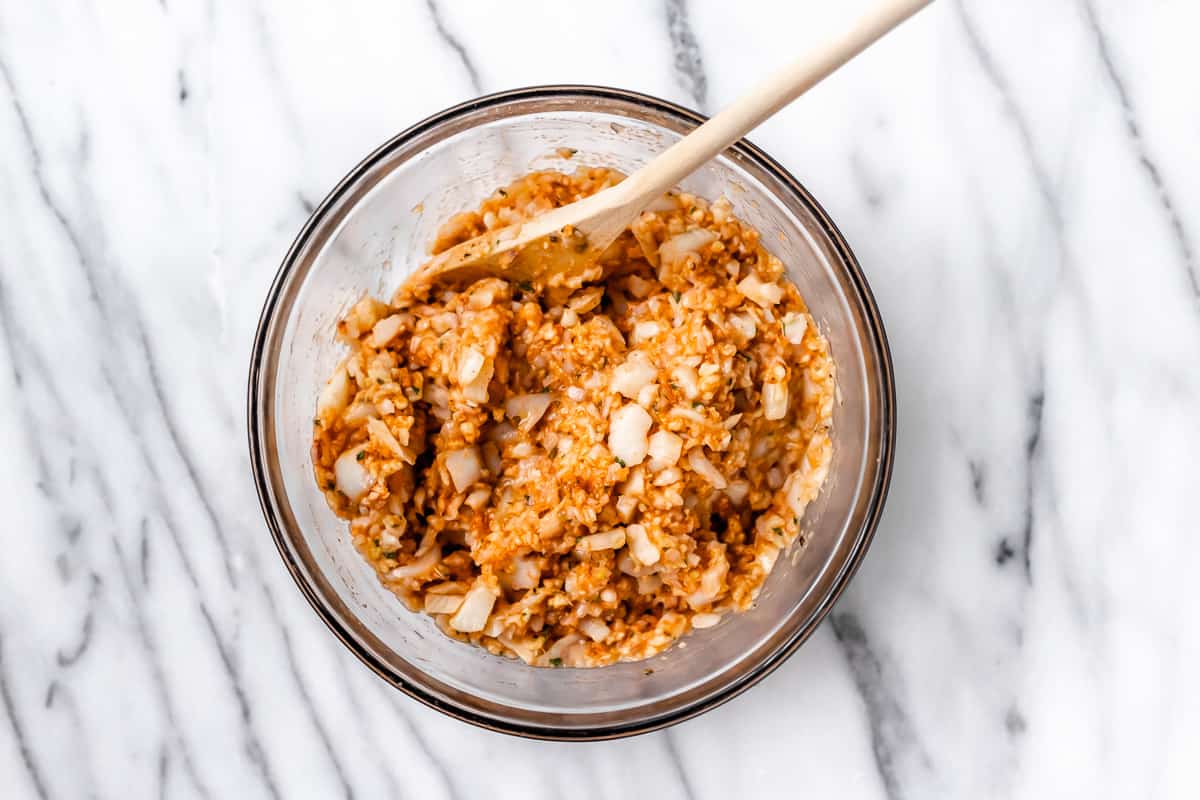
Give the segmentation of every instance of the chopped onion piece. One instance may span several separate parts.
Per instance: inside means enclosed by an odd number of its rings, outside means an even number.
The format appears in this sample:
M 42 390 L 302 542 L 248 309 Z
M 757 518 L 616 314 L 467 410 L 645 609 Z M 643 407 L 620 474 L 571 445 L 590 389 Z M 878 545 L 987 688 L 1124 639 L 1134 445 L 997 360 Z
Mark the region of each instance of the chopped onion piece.
M 639 564 L 630 553 L 629 548 L 620 551 L 617 560 L 618 569 L 623 573 L 638 578 L 653 574 L 659 571 L 659 567 L 656 565 L 647 566 Z
M 653 482 L 654 486 L 666 486 L 681 481 L 683 476 L 681 470 L 676 467 L 668 467 L 657 474 Z
M 735 506 L 739 506 L 743 504 L 749 492 L 750 488 L 748 481 L 739 479 L 731 482 L 725 490 L 727 495 Z
M 376 417 L 367 421 L 367 431 L 372 440 L 380 443 L 398 457 L 408 463 L 414 463 L 415 459 L 400 444 L 385 423 Z
M 384 347 L 398 335 L 403 326 L 405 320 L 404 316 L 397 314 L 383 318 L 374 324 L 372 331 L 373 346 L 378 349 Z
M 475 490 L 465 499 L 464 504 L 476 511 L 478 511 L 486 505 L 491 496 L 491 489 L 484 487 Z
M 627 479 L 620 487 L 621 494 L 639 496 L 643 494 L 645 489 L 645 480 L 644 469 L 641 467 L 636 467 L 631 470 Z
M 621 529 L 615 529 L 581 537 L 576 544 L 577 551 L 584 553 L 596 552 L 606 550 L 615 550 L 624 546 L 626 542 L 626 532 Z
M 610 633 L 610 629 L 608 625 L 598 618 L 592 617 L 585 617 L 580 620 L 578 624 L 579 629 L 592 640 L 596 642 L 600 642 L 607 638 Z
M 636 299 L 643 299 L 648 296 L 657 287 L 656 283 L 646 280 L 635 274 L 626 277 L 626 285 L 629 295 Z
M 741 314 L 733 314 L 728 317 L 728 321 L 733 330 L 739 334 L 742 338 L 748 341 L 754 338 L 757 332 L 757 326 L 754 317 L 749 313 L 743 313 Z
M 488 387 L 494 372 L 494 363 L 488 359 L 473 380 L 463 386 L 463 395 L 466 400 L 475 403 L 482 404 L 488 402 Z
M 763 387 L 762 396 L 764 415 L 765 419 L 770 420 L 783 419 L 786 415 L 789 397 L 788 385 L 782 383 L 765 383 Z
M 422 576 L 433 570 L 441 560 L 441 547 L 433 547 L 408 564 L 394 568 L 388 574 L 388 578 L 392 580 L 406 580 Z
M 675 195 L 667 193 L 656 198 L 647 205 L 644 210 L 651 212 L 669 212 L 678 209 L 678 202 Z
M 517 435 L 517 430 L 513 425 L 505 421 L 492 426 L 487 433 L 487 438 L 491 441 L 503 444 L 508 442 Z
M 808 323 L 806 315 L 794 312 L 790 312 L 783 317 L 782 324 L 785 337 L 791 344 L 800 344 L 803 340 L 807 327 Z
M 688 463 L 695 472 L 703 477 L 716 489 L 721 490 L 726 488 L 728 484 L 725 478 L 704 454 L 701 448 L 697 447 L 688 452 Z
M 700 629 L 704 629 L 712 627 L 721 621 L 721 615 L 713 613 L 697 613 L 692 616 L 691 622 L 693 628 Z
M 774 282 L 765 282 L 759 279 L 756 274 L 752 273 L 737 284 L 738 290 L 747 298 L 764 308 L 769 308 L 779 303 L 783 296 L 783 288 Z
M 422 399 L 428 402 L 436 412 L 448 412 L 449 402 L 449 395 L 448 391 L 445 387 L 435 383 L 426 383 L 423 390 Z
M 425 612 L 432 614 L 454 614 L 461 606 L 464 600 L 464 596 L 455 594 L 426 594 L 425 599 Z
M 540 518 L 538 524 L 538 534 L 544 537 L 554 536 L 561 532 L 563 525 L 563 521 L 557 512 L 550 511 Z
M 640 391 L 655 380 L 657 374 L 657 370 L 642 353 L 634 351 L 624 362 L 613 369 L 610 385 L 612 389 L 630 399 L 636 399 Z
M 318 415 L 323 415 L 328 412 L 339 412 L 347 406 L 353 394 L 353 389 L 349 375 L 344 364 L 337 368 L 320 393 L 317 407 Z
M 608 440 L 609 448 L 615 457 L 626 466 L 631 467 L 641 463 L 645 458 L 648 446 L 647 434 L 653 422 L 649 414 L 640 406 L 635 403 L 630 403 L 612 413 Z
M 661 330 L 660 326 L 657 322 L 649 321 L 636 323 L 632 331 L 630 340 L 631 344 L 636 345 L 642 342 L 653 338 L 659 334 Z
M 487 360 L 485 356 L 473 347 L 468 347 L 463 349 L 459 357 L 457 379 L 460 384 L 464 386 L 472 382 L 481 372 Z
M 462 604 L 449 622 L 451 627 L 460 632 L 469 633 L 482 631 L 485 627 L 494 605 L 496 597 L 488 586 L 482 583 L 477 583 L 465 596 Z
M 656 564 L 661 556 L 659 549 L 652 543 L 644 526 L 640 524 L 632 524 L 625 529 L 630 552 L 634 559 L 642 565 L 648 566 Z
M 335 482 L 338 490 L 352 501 L 358 501 L 368 490 L 373 482 L 373 478 L 361 462 L 361 454 L 365 451 L 365 446 L 358 446 L 341 454 L 335 462 L 334 467 Z
M 537 586 L 541 576 L 541 570 L 536 560 L 529 557 L 517 557 L 512 560 L 513 565 L 510 586 L 514 589 L 531 589 Z
M 724 421 L 723 426 L 726 430 L 733 430 L 743 417 L 743 413 L 735 413 L 729 417 Z
M 696 398 L 699 394 L 698 376 L 696 370 L 690 366 L 686 365 L 681 365 L 674 368 L 671 372 L 671 377 L 683 393 L 687 399 L 692 400 Z
M 637 589 L 639 594 L 647 595 L 656 593 L 662 586 L 662 579 L 660 575 L 654 574 L 650 575 L 642 575 L 637 578 Z
M 682 451 L 683 439 L 670 431 L 660 430 L 650 436 L 648 442 L 649 468 L 653 471 L 657 471 L 673 465 L 679 460 Z
M 548 393 L 538 393 L 536 394 L 524 394 L 511 397 L 505 402 L 505 411 L 509 418 L 519 419 L 519 426 L 521 430 L 528 431 L 532 429 L 547 411 L 553 399 L 552 395 Z
M 634 497 L 627 495 L 621 495 L 617 500 L 615 505 L 618 515 L 623 521 L 628 522 L 631 520 L 638 507 L 638 500 Z
M 807 481 L 804 470 L 797 470 L 788 477 L 783 486 L 783 490 L 786 503 L 796 517 L 802 517 L 810 499 L 811 485 L 820 486 L 820 481 Z
M 675 406 L 669 412 L 671 415 L 701 423 L 707 422 L 705 416 L 695 409 L 684 406 Z
M 659 389 L 658 384 L 652 383 L 643 387 L 638 393 L 636 399 L 639 405 L 647 409 L 652 408 Z
M 555 659 L 561 660 L 562 656 L 566 654 L 566 651 L 582 639 L 578 634 L 572 633 L 563 637 L 554 643 L 546 652 L 544 656 L 547 665 L 552 665 Z
M 525 640 L 514 639 L 506 635 L 500 635 L 496 638 L 504 645 L 515 653 L 527 664 L 532 665 L 537 657 L 537 650 L 533 643 Z
M 457 492 L 463 492 L 478 480 L 482 474 L 482 466 L 478 450 L 475 446 L 448 452 L 445 458 L 445 464 Z
M 698 228 L 678 234 L 662 243 L 659 249 L 659 259 L 666 266 L 673 266 L 690 254 L 698 254 L 701 248 L 716 240 L 716 234 L 708 229 Z
M 701 585 L 699 589 L 688 597 L 688 603 L 695 609 L 712 603 L 721 592 L 725 578 L 728 573 L 729 563 L 722 554 L 704 572 L 701 577 Z

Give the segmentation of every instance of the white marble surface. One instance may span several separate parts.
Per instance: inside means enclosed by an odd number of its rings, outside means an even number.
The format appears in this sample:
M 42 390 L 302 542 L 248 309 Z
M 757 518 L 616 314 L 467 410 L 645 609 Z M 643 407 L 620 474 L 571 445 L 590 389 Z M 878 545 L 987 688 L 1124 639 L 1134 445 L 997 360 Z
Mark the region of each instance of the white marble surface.
M 688 0 L 581 2 L 201 0 L 0 0 L 0 521 L 0 793 L 5 797 L 577 797 L 1102 798 L 1200 796 L 1197 454 L 1200 450 L 1200 74 L 1200 7 L 1192 0 L 938 1 L 932 9 L 764 127 L 753 137 L 803 180 L 842 226 L 872 281 L 892 338 L 900 399 L 899 453 L 890 501 L 870 556 L 828 622 L 780 671 L 733 703 L 677 728 L 627 741 L 577 745 L 529 742 L 473 729 L 407 700 L 368 672 L 325 631 L 284 572 L 262 522 L 249 473 L 243 414 L 247 356 L 260 304 L 281 256 L 311 207 L 368 149 L 425 115 L 478 93 L 543 82 L 592 82 L 634 88 L 712 111 L 862 2 Z

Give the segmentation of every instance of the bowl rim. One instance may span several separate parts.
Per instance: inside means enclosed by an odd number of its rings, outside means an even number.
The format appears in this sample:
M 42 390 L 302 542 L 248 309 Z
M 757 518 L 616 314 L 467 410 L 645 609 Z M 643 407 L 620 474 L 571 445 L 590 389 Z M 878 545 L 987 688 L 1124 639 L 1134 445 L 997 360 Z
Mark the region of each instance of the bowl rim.
M 257 324 L 250 358 L 247 388 L 247 437 L 259 504 L 279 554 L 302 595 L 336 638 L 376 675 L 419 703 L 477 727 L 524 738 L 553 741 L 601 741 L 649 733 L 688 720 L 731 700 L 768 676 L 798 649 L 820 626 L 855 574 L 873 539 L 888 495 L 894 462 L 896 437 L 896 393 L 891 352 L 879 309 L 856 256 L 826 211 L 794 176 L 763 150 L 744 138 L 728 149 L 769 173 L 806 205 L 840 259 L 862 306 L 870 346 L 878 361 L 880 438 L 879 461 L 863 520 L 850 551 L 809 620 L 789 640 L 737 679 L 709 696 L 662 716 L 594 728 L 560 729 L 498 719 L 452 703 L 396 675 L 346 631 L 339 617 L 322 601 L 289 550 L 285 531 L 273 508 L 276 503 L 268 476 L 260 410 L 265 350 L 283 288 L 299 256 L 332 207 L 363 176 L 392 151 L 428 131 L 468 113 L 519 101 L 568 98 L 609 100 L 645 106 L 689 126 L 699 126 L 707 116 L 670 101 L 636 91 L 596 85 L 548 84 L 507 90 L 478 97 L 441 110 L 392 136 L 356 164 L 312 211 L 286 253 L 270 285 Z

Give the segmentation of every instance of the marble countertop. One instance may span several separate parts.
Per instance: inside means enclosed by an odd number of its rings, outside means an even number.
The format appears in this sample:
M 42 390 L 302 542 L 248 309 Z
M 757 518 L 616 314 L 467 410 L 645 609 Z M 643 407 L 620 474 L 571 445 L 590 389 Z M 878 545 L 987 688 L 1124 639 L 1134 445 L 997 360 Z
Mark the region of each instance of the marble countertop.
M 780 670 L 731 704 L 662 733 L 598 744 L 534 743 L 475 729 L 433 712 L 388 688 L 327 633 L 284 571 L 261 519 L 245 448 L 244 395 L 249 348 L 261 302 L 285 249 L 315 203 L 367 151 L 421 117 L 480 93 L 536 83 L 590 82 L 638 89 L 711 112 L 863 2 L 670 0 L 581 3 L 444 0 L 83 2 L 0 0 L 0 414 L 3 553 L 0 557 L 0 788 L 6 798 L 143 797 L 671 798 L 778 797 L 900 798 L 1197 797 L 1200 793 L 1197 457 L 1200 447 L 1200 49 L 1200 6 L 1191 1 L 1069 0 L 1018 3 L 942 0 L 753 135 L 816 194 L 856 249 L 887 321 L 899 381 L 899 449 L 891 497 L 871 552 L 830 618 Z

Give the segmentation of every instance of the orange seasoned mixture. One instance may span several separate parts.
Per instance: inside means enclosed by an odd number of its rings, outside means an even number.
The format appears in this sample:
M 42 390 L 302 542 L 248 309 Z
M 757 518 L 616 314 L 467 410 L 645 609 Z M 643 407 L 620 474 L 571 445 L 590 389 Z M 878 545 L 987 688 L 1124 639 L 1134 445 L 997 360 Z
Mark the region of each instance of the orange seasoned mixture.
M 595 666 L 653 656 L 687 632 L 749 607 L 780 553 L 798 538 L 804 509 L 820 490 L 830 462 L 835 366 L 799 292 L 753 230 L 732 217 L 729 202 L 671 193 L 656 203 L 602 256 L 605 279 L 565 295 L 491 278 L 417 297 L 402 292 L 389 303 L 365 297 L 340 321 L 338 333 L 351 349 L 320 395 L 312 445 L 316 477 L 335 513 L 349 520 L 353 541 L 379 576 L 410 608 L 431 614 L 446 634 L 540 666 Z M 441 231 L 434 252 L 588 195 L 622 178 L 607 169 L 583 169 L 573 175 L 540 171 L 498 190 L 478 210 L 455 216 Z

